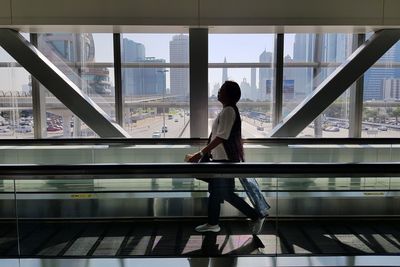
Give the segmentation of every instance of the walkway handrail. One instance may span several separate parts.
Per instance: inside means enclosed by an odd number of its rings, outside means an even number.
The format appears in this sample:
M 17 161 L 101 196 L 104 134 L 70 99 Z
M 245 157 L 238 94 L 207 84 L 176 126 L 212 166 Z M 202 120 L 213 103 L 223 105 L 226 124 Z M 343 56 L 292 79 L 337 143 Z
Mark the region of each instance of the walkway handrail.
M 148 138 L 85 138 L 63 139 L 0 139 L 0 146 L 27 146 L 64 145 L 108 145 L 112 146 L 117 145 L 121 146 L 140 145 L 157 145 L 161 144 L 170 145 L 180 145 L 184 144 L 189 145 L 202 145 L 207 142 L 207 138 L 158 138 L 156 139 Z M 400 138 L 258 138 L 256 139 L 244 139 L 244 144 L 276 145 L 304 145 L 302 144 L 317 145 L 325 144 L 342 145 L 353 144 L 360 145 L 393 144 L 395 145 L 400 144 Z
M 288 178 L 331 177 L 389 177 L 400 178 L 400 162 L 368 163 L 313 163 L 294 162 L 290 163 L 201 163 L 197 164 L 189 163 L 142 163 L 120 164 L 111 163 L 105 164 L 90 164 L 56 165 L 16 164 L 0 164 L 0 179 L 99 179 L 142 178 L 218 178 L 241 177 L 271 177 Z

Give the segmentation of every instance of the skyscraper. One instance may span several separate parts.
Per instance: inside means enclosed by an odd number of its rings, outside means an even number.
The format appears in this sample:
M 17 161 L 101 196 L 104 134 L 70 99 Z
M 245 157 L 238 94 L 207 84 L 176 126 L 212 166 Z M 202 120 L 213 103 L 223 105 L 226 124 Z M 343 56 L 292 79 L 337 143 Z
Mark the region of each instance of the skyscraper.
M 293 50 L 293 62 L 313 62 L 314 38 L 315 34 L 295 34 L 295 40 Z M 295 96 L 299 98 L 303 98 L 311 92 L 312 88 L 313 72 L 312 68 L 294 68 L 294 90 Z
M 261 92 L 261 99 L 265 99 L 267 96 L 266 88 L 267 80 L 271 80 L 272 76 L 272 69 L 270 68 L 260 68 L 259 71 L 259 89 Z M 259 58 L 259 62 L 262 63 L 271 63 L 272 61 L 272 53 L 265 50 L 260 54 Z
M 123 90 L 125 96 L 137 96 L 159 94 L 165 93 L 166 85 L 165 72 L 163 68 L 124 68 L 122 72 Z M 165 59 L 157 59 L 153 57 L 145 57 L 145 47 L 143 44 L 135 42 L 124 37 L 122 47 L 122 63 L 164 63 Z
M 400 42 L 397 42 L 394 46 L 379 59 L 377 63 L 382 63 L 387 65 L 387 68 L 371 68 L 365 73 L 364 78 L 364 100 L 383 100 L 385 95 L 384 89 L 385 83 L 387 87 L 385 80 L 400 79 L 400 68 L 391 68 L 391 62 L 400 62 Z
M 226 81 L 228 80 L 228 74 L 227 69 L 225 66 L 222 71 L 222 81 L 221 85 L 222 84 Z M 227 63 L 226 58 L 225 56 L 224 61 L 224 63 Z
M 185 98 L 189 97 L 189 68 L 171 68 L 170 73 L 170 86 L 171 94 L 174 95 Z M 189 63 L 189 39 L 188 35 L 179 34 L 181 35 L 175 35 L 172 39 L 169 44 L 170 52 L 170 63 Z
M 251 99 L 253 98 L 252 93 L 252 89 L 250 85 L 247 81 L 246 78 L 243 78 L 242 82 L 240 83 L 241 93 L 241 99 Z
M 142 76 L 141 69 L 137 68 L 125 68 L 122 70 L 123 92 L 124 96 L 143 95 L 143 81 Z M 122 59 L 121 58 L 122 63 L 131 63 L 140 62 L 144 61 L 145 57 L 145 47 L 143 44 L 135 42 L 132 40 L 125 38 L 123 38 L 121 55 Z
M 166 78 L 165 69 L 161 68 L 144 68 L 142 69 L 143 77 L 143 91 L 142 95 L 159 95 L 166 94 Z M 157 59 L 153 57 L 146 57 L 144 62 L 147 63 L 165 63 L 165 59 Z
M 256 80 L 256 68 L 251 68 L 251 87 L 253 90 L 257 89 Z
M 384 100 L 399 100 L 400 98 L 400 79 L 385 79 L 384 82 L 383 95 L 384 93 Z

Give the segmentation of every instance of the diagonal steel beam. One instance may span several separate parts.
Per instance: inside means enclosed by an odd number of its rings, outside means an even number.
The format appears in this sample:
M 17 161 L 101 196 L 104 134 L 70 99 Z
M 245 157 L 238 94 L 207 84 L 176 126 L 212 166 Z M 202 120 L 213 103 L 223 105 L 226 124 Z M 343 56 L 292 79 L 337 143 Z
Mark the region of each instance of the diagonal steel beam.
M 19 63 L 41 83 L 68 108 L 83 121 L 102 138 L 123 137 L 129 137 L 129 134 L 120 126 L 112 121 L 112 119 L 93 101 L 86 95 L 65 75 L 53 64 L 37 49 L 27 41 L 16 31 L 8 29 L 0 29 L 0 45 Z
M 367 70 L 395 44 L 400 38 L 400 29 L 385 29 L 374 33 L 366 42 L 353 52 L 351 56 L 330 75 L 302 102 L 279 124 L 272 130 L 271 137 L 295 137 L 344 92 Z

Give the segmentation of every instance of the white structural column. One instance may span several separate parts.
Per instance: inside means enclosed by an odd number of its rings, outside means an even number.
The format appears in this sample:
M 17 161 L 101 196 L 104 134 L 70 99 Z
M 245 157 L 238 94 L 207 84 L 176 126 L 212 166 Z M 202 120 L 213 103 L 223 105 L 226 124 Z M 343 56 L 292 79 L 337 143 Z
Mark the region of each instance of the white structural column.
M 400 38 L 400 29 L 385 29 L 375 33 L 362 45 L 356 50 L 352 54 L 349 58 L 330 75 L 301 103 L 279 124 L 272 130 L 271 137 L 295 137 L 344 92 L 368 69 L 396 43 Z
M 208 135 L 208 29 L 200 28 L 193 28 L 189 30 L 189 45 L 190 77 L 190 138 L 206 138 Z
M 0 29 L 0 45 L 16 60 L 69 109 L 83 121 L 102 138 L 123 137 L 129 137 L 129 134 L 120 126 L 116 123 L 112 122 L 110 117 L 93 101 L 86 95 L 53 64 L 37 49 L 27 41 L 18 32 L 8 29 Z

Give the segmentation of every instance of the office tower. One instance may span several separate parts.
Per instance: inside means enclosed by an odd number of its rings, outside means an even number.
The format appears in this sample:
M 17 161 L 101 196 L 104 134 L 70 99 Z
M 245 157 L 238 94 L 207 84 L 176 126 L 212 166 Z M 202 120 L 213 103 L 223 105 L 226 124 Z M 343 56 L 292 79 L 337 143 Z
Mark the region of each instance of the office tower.
M 399 100 L 400 98 L 400 79 L 384 79 L 383 88 L 383 94 L 384 100 Z
M 337 62 L 341 63 L 345 61 L 352 51 L 352 35 L 346 34 L 324 34 L 324 48 L 325 46 L 324 53 L 321 59 L 325 62 L 332 63 Z
M 166 93 L 166 70 L 162 68 L 143 68 L 141 70 L 143 74 L 143 88 L 142 95 L 165 95 Z M 165 63 L 165 59 L 157 59 L 153 57 L 146 57 L 144 61 L 146 63 Z
M 251 97 L 249 97 L 253 100 L 257 100 L 258 96 L 258 94 L 259 90 L 257 89 L 256 74 L 257 73 L 256 68 L 251 68 L 251 84 L 250 82 L 251 90 Z
M 185 98 L 189 97 L 189 68 L 170 68 L 170 86 L 171 94 L 180 97 Z M 170 54 L 170 63 L 182 63 L 189 64 L 189 39 L 188 35 L 179 34 L 181 35 L 175 35 L 172 39 L 169 44 Z
M 144 84 L 143 77 L 143 73 L 142 69 L 138 68 L 122 68 L 122 86 L 124 96 L 142 95 L 146 93 L 143 90 Z M 145 46 L 142 44 L 126 38 L 123 38 L 121 55 L 121 59 L 122 63 L 132 63 L 143 62 L 145 59 Z
M 122 72 L 123 90 L 125 96 L 161 95 L 165 93 L 166 86 L 165 69 L 161 68 L 124 68 Z M 145 47 L 143 44 L 135 42 L 126 38 L 123 39 L 122 60 L 123 63 L 143 63 L 147 64 L 156 63 L 165 63 L 165 59 L 157 59 L 153 57 L 146 57 L 145 52 Z
M 212 93 L 213 94 L 211 95 L 216 97 L 218 94 L 218 92 L 221 86 L 219 83 L 215 83 L 213 87 Z
M 272 75 L 272 68 L 260 68 L 259 71 L 259 89 L 261 93 L 260 96 L 260 100 L 264 100 L 266 98 L 270 98 L 270 93 L 266 92 L 267 86 L 267 81 L 268 79 L 271 83 Z M 259 58 L 259 62 L 262 63 L 272 63 L 272 53 L 265 50 L 260 54 Z
M 352 36 L 345 34 L 324 34 L 320 36 L 320 42 L 319 47 L 315 47 L 315 42 L 316 34 L 296 34 L 295 36 L 293 62 L 311 62 L 318 61 L 332 64 L 335 63 L 343 63 L 352 52 Z M 317 77 L 313 77 L 313 68 L 293 68 L 295 84 L 295 95 L 302 99 L 307 95 L 327 77 L 336 67 L 336 65 L 329 68 L 321 68 Z
M 224 67 L 222 71 L 222 84 L 226 81 L 228 80 L 228 72 L 226 67 Z M 227 63 L 226 56 L 224 59 L 224 63 Z
M 251 68 L 251 88 L 253 89 L 257 89 L 256 80 L 256 68 Z
M 385 84 L 385 80 L 390 79 L 400 79 L 400 68 L 391 68 L 391 63 L 396 62 L 400 62 L 400 43 L 398 42 L 383 56 L 379 59 L 377 63 L 384 64 L 388 67 L 371 68 L 365 73 L 364 78 L 364 94 L 363 96 L 364 100 L 383 100 L 385 96 L 385 91 L 384 86 L 388 86 Z
M 243 100 L 252 99 L 252 89 L 250 85 L 247 81 L 246 78 L 243 78 L 242 82 L 240 83 L 241 93 L 241 99 Z
M 314 38 L 314 34 L 295 34 L 295 40 L 293 50 L 293 62 L 313 62 Z M 293 71 L 294 72 L 295 88 L 294 89 L 295 97 L 301 99 L 303 98 L 312 91 L 313 72 L 312 68 L 294 68 Z

